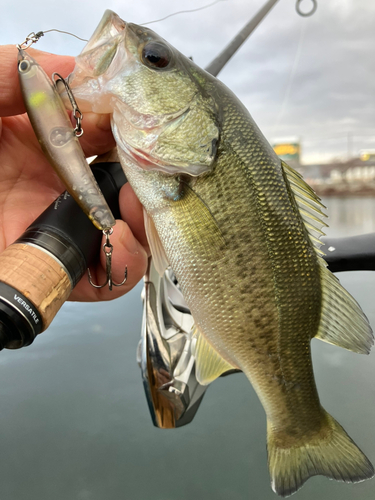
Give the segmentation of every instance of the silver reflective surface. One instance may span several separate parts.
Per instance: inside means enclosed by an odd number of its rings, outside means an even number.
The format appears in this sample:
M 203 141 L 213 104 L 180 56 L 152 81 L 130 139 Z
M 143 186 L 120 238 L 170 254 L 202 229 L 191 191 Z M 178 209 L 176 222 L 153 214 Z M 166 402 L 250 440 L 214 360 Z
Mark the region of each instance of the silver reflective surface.
M 49 329 L 31 346 L 19 351 L 0 352 L 1 396 L 0 427 L 0 461 L 1 500 L 192 500 L 276 500 L 276 495 L 270 490 L 266 454 L 266 426 L 264 412 L 251 386 L 241 373 L 222 378 L 210 386 L 194 419 L 189 425 L 177 429 L 161 430 L 154 427 L 151 420 L 136 359 L 136 351 L 140 334 L 142 310 L 139 287 L 126 297 L 110 303 L 94 304 L 66 304 Z M 346 429 L 371 460 L 375 463 L 375 351 L 368 357 L 354 354 L 318 341 L 313 341 L 314 365 L 319 392 L 324 406 Z M 375 219 L 375 200 L 326 199 L 331 215 L 332 237 L 366 232 Z M 355 485 L 346 485 L 315 476 L 293 497 L 297 500 L 373 500 L 375 496 L 375 480 Z M 340 274 L 340 279 L 357 299 L 375 327 L 375 274 L 370 272 Z M 353 220 L 353 213 L 361 215 Z
M 148 270 L 144 278 L 144 288 L 142 292 L 143 312 L 141 335 L 137 353 L 137 360 L 141 369 L 144 388 L 153 424 L 157 427 L 165 429 L 171 429 L 187 425 L 195 416 L 207 387 L 198 383 L 195 374 L 195 358 L 193 354 L 193 330 L 194 322 L 172 270 L 166 270 L 161 278 L 150 259 Z

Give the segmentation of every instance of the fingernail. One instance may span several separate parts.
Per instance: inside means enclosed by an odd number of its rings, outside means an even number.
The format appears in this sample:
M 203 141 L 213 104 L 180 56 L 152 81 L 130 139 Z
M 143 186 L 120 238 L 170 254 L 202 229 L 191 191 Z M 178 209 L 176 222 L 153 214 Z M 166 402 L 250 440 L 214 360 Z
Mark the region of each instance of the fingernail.
M 97 128 L 101 129 L 99 130 L 107 131 L 111 130 L 111 126 L 110 115 L 106 114 L 101 114 L 103 115 L 99 115 L 99 118 L 97 122 Z
M 127 224 L 122 232 L 122 233 L 120 238 L 121 242 L 125 247 L 128 252 L 134 255 L 136 255 L 140 252 L 142 248 L 140 244 L 133 235 Z

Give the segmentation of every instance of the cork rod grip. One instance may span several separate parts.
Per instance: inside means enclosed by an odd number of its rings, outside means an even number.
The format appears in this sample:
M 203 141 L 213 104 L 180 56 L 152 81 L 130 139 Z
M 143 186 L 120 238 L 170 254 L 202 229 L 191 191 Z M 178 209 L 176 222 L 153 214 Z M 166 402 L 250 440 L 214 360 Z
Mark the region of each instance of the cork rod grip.
M 9 247 L 0 254 L 0 281 L 9 285 L 24 295 L 35 307 L 42 318 L 43 326 L 42 331 L 44 331 L 49 325 L 62 305 L 68 298 L 72 290 L 71 282 L 66 272 L 61 266 L 51 255 L 39 248 L 23 243 L 15 243 Z

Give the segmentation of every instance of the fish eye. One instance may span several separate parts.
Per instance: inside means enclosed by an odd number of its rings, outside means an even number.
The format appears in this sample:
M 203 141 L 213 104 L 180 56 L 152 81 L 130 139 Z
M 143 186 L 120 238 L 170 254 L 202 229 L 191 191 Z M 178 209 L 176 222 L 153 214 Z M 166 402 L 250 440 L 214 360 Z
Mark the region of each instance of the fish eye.
M 160 43 L 152 42 L 145 45 L 142 51 L 142 60 L 148 67 L 153 68 L 163 69 L 167 67 L 171 60 L 172 55 L 170 49 L 166 46 Z
M 31 65 L 30 65 L 29 61 L 25 60 L 22 60 L 19 65 L 19 70 L 22 74 L 23 73 L 27 72 L 30 68 Z

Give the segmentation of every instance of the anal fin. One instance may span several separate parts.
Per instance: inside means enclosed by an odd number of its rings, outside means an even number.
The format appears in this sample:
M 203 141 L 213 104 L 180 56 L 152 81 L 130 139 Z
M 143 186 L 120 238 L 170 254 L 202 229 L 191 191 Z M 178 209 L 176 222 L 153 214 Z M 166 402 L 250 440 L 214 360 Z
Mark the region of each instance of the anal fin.
M 196 339 L 195 353 L 196 363 L 196 375 L 198 382 L 202 385 L 208 385 L 224 373 L 230 370 L 238 368 L 224 359 L 222 357 L 208 342 L 202 335 L 196 325 L 194 335 Z

